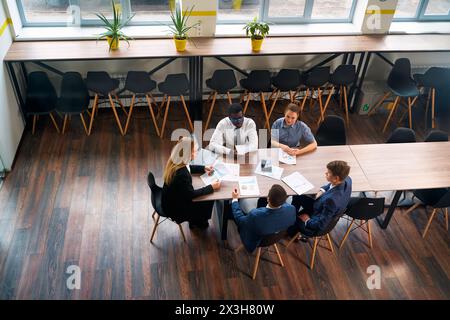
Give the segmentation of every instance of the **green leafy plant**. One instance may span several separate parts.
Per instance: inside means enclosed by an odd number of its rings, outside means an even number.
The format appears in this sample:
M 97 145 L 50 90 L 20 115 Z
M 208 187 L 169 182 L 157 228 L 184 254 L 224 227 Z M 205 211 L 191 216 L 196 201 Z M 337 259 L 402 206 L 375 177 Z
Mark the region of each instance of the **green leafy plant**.
M 267 23 L 257 21 L 257 20 L 256 16 L 252 21 L 248 22 L 243 29 L 246 31 L 246 36 L 250 35 L 251 39 L 259 40 L 263 39 L 268 35 L 270 27 Z
M 191 9 L 187 8 L 183 11 L 177 6 L 175 9 L 175 11 L 171 10 L 170 17 L 173 24 L 169 25 L 170 31 L 177 40 L 183 40 L 188 39 L 187 32 L 191 29 L 196 27 L 201 23 L 196 23 L 190 26 L 188 24 L 188 20 L 191 15 L 194 6 L 191 7 Z
M 119 40 L 125 40 L 130 46 L 129 41 L 133 39 L 125 35 L 121 30 L 125 26 L 131 21 L 135 14 L 131 15 L 127 20 L 123 21 L 119 13 L 113 0 L 111 0 L 113 12 L 113 20 L 109 21 L 104 15 L 100 13 L 96 13 L 96 16 L 103 22 L 104 26 L 107 31 L 99 35 L 98 40 L 107 38 L 111 39 L 109 43 L 109 51 L 111 51 L 114 43 L 118 43 Z

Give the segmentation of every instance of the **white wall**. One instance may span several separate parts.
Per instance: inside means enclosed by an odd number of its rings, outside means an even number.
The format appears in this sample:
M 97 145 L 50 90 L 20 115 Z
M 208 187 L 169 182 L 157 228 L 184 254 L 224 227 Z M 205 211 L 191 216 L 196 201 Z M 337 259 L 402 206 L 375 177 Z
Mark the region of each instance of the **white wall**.
M 10 170 L 18 146 L 24 129 L 24 125 L 22 119 L 9 77 L 5 64 L 3 63 L 3 59 L 12 42 L 9 26 L 4 32 L 0 38 L 0 58 L 2 62 L 0 65 L 0 155 L 7 170 Z M 3 3 L 0 1 L 0 24 L 3 24 L 6 18 Z

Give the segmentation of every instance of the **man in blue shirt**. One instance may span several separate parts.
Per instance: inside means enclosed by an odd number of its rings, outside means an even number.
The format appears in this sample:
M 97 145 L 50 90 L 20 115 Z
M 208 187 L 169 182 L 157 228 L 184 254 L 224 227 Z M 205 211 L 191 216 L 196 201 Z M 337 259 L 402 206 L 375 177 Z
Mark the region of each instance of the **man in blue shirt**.
M 300 107 L 292 102 L 286 108 L 284 117 L 277 120 L 273 123 L 271 133 L 272 136 L 271 143 L 272 148 L 280 148 L 285 152 L 292 156 L 296 155 L 297 156 L 313 151 L 317 148 L 317 143 L 309 127 L 303 122 L 299 120 Z M 301 147 L 301 142 L 303 142 L 304 148 Z
M 286 191 L 282 186 L 275 184 L 270 189 L 268 197 L 268 203 L 266 207 L 258 208 L 251 210 L 246 216 L 243 212 L 238 201 L 239 195 L 237 188 L 232 193 L 232 212 L 236 223 L 238 227 L 241 239 L 244 246 L 248 252 L 252 252 L 257 248 L 264 236 L 286 230 L 290 226 L 294 224 L 296 219 L 296 211 L 294 206 L 286 203 L 287 195 Z
M 297 212 L 301 206 L 303 208 L 295 224 L 288 229 L 288 234 L 292 237 L 299 231 L 303 236 L 312 237 L 325 230 L 336 215 L 338 215 L 347 206 L 351 196 L 352 188 L 352 179 L 348 176 L 350 168 L 345 161 L 333 161 L 327 164 L 327 170 L 325 174 L 326 178 L 329 183 L 321 188 L 314 199 L 305 195 L 294 196 L 292 203 L 296 208 Z

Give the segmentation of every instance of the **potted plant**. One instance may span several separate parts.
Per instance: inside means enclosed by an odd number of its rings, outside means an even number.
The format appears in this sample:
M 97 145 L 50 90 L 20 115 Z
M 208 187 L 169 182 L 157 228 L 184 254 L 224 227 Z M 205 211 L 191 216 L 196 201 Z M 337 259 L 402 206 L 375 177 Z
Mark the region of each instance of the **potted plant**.
M 127 20 L 123 21 L 121 17 L 121 13 L 119 11 L 119 7 L 115 5 L 114 0 L 112 0 L 113 16 L 113 20 L 109 21 L 104 15 L 100 13 L 96 13 L 96 16 L 103 22 L 104 26 L 107 31 L 99 35 L 99 39 L 107 39 L 109 46 L 109 51 L 118 49 L 120 40 L 125 40 L 129 44 L 130 37 L 126 36 L 121 30 L 124 26 L 126 26 L 134 16 L 134 14 L 130 16 Z
M 188 20 L 191 15 L 194 5 L 189 11 L 189 8 L 183 11 L 177 6 L 173 12 L 171 9 L 170 17 L 173 24 L 169 25 L 170 31 L 173 35 L 174 40 L 177 51 L 181 52 L 185 51 L 187 39 L 189 38 L 187 33 L 190 29 L 195 28 L 200 24 L 198 23 L 194 24 L 190 26 L 188 24 Z
M 260 51 L 262 44 L 264 38 L 268 35 L 269 31 L 269 26 L 266 22 L 258 22 L 256 16 L 252 21 L 247 23 L 244 29 L 246 32 L 246 36 L 250 35 L 252 43 L 252 50 L 256 52 Z

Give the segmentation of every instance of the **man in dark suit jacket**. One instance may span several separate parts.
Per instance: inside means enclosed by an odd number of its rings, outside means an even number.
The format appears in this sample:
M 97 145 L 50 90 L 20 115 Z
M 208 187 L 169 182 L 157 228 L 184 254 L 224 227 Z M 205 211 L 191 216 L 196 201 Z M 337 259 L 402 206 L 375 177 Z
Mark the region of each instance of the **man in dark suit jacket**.
M 305 237 L 312 237 L 325 230 L 334 217 L 340 213 L 347 205 L 350 199 L 352 190 L 352 179 L 348 176 L 350 168 L 346 162 L 342 161 L 333 161 L 327 164 L 327 170 L 325 174 L 326 178 L 329 183 L 321 188 L 319 192 L 316 194 L 315 199 L 304 195 L 298 196 L 294 196 L 292 203 L 298 211 L 301 206 L 303 208 L 295 224 L 288 229 L 288 233 L 292 238 L 299 230 Z
M 252 252 L 257 248 L 264 236 L 282 231 L 284 231 L 295 222 L 296 216 L 296 212 L 295 207 L 286 202 L 287 196 L 286 192 L 282 186 L 276 184 L 269 190 L 268 201 L 268 205 L 265 207 L 253 209 L 247 215 L 243 213 L 238 202 L 239 194 L 236 188 L 232 193 L 232 211 L 234 219 L 238 226 L 241 239 L 247 251 Z

